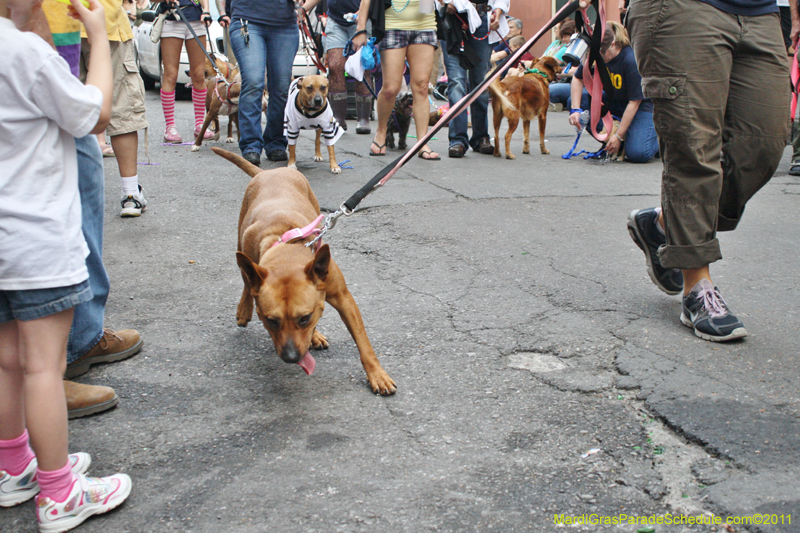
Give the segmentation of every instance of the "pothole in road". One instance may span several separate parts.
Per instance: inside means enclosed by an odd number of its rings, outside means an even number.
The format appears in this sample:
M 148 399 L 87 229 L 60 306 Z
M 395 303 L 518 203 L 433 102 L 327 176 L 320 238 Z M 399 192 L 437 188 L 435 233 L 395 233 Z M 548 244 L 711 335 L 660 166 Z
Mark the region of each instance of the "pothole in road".
M 527 370 L 535 373 L 550 372 L 561 370 L 567 368 L 567 365 L 557 356 L 533 352 L 519 352 L 509 356 L 508 361 L 508 367 Z

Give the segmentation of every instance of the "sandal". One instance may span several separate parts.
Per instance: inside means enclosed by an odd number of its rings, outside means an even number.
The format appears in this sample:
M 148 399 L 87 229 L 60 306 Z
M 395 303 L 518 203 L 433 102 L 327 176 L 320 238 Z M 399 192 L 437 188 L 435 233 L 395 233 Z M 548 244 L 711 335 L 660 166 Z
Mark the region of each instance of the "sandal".
M 386 155 L 385 151 L 386 144 L 379 144 L 374 141 L 372 141 L 372 145 L 373 145 L 377 147 L 379 151 L 375 153 L 372 149 L 371 145 L 369 155 L 372 156 L 384 156 Z M 384 150 L 382 153 L 381 150 Z
M 103 147 L 102 150 L 102 156 L 105 157 L 115 157 L 115 154 L 112 146 L 106 143 Z
M 435 153 L 430 150 L 423 150 L 418 153 L 418 157 L 424 160 L 433 161 L 437 161 L 442 159 L 439 155 L 433 156 L 431 154 Z

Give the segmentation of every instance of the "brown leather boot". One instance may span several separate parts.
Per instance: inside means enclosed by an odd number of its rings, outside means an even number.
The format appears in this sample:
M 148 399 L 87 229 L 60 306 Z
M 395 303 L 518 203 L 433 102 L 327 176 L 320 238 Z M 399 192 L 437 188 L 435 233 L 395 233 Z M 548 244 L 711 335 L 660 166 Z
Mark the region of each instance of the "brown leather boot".
M 329 97 L 331 108 L 336 119 L 342 129 L 347 131 L 346 117 L 347 109 L 347 92 L 343 93 L 330 93 L 330 97 Z
M 65 373 L 65 378 L 70 379 L 85 374 L 93 364 L 114 362 L 128 358 L 139 352 L 144 344 L 138 331 L 130 329 L 115 332 L 110 329 L 104 329 L 103 336 L 95 346 L 75 361 L 69 364 Z
M 355 95 L 356 105 L 357 121 L 356 134 L 367 134 L 371 133 L 369 121 L 373 106 L 373 100 L 371 95 Z
M 63 382 L 67 402 L 68 414 L 69 419 L 87 416 L 105 411 L 114 407 L 118 404 L 119 399 L 113 388 L 102 386 L 95 386 L 77 383 L 65 380 Z

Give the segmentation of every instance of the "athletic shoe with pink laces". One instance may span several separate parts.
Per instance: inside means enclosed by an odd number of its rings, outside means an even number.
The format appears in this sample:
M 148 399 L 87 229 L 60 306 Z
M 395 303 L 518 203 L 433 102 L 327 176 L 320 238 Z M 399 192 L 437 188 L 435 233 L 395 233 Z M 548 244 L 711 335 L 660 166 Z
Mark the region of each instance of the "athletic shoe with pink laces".
M 210 128 L 207 128 L 205 132 L 204 131 L 203 139 L 206 140 L 214 138 L 215 134 Z M 199 124 L 195 126 L 194 134 L 195 140 L 199 134 L 200 130 L 201 130 L 203 125 Z
M 56 502 L 48 497 L 36 496 L 38 522 L 40 533 L 61 533 L 74 528 L 81 524 L 92 515 L 104 513 L 119 506 L 129 495 L 133 484 L 127 474 L 116 474 L 112 476 L 101 478 L 91 478 L 77 473 L 68 497 L 62 502 Z
M 11 507 L 29 500 L 39 493 L 40 488 L 36 476 L 36 471 L 38 464 L 37 458 L 33 458 L 23 472 L 16 476 L 13 476 L 7 472 L 0 470 L 0 507 Z M 71 467 L 71 471 L 76 474 L 82 474 L 87 471 L 91 463 L 91 457 L 88 453 L 79 452 L 68 456 Z
M 176 126 L 170 126 L 166 128 L 164 136 L 164 141 L 168 143 L 178 144 L 184 142 L 178 131 Z

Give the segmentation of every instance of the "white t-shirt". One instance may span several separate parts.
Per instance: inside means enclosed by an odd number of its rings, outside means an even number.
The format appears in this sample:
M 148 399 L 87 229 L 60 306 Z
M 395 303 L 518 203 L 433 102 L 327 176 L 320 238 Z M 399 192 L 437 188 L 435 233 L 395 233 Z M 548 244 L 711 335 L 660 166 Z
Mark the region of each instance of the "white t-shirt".
M 88 135 L 96 124 L 100 114 L 103 96 L 98 88 L 81 84 L 58 53 L 35 34 L 18 31 L 10 20 L 0 17 L 0 166 L 0 290 L 29 290 L 74 285 L 89 278 L 84 259 L 89 252 L 81 231 L 81 209 L 78 186 L 77 156 L 74 138 Z
M 322 128 L 321 136 L 327 146 L 334 145 L 344 132 L 333 114 L 331 107 L 327 102 L 322 110 L 312 117 L 305 116 L 296 105 L 296 98 L 299 91 L 297 86 L 300 77 L 291 83 L 285 108 L 284 127 L 284 134 L 287 138 L 289 145 L 296 145 L 300 129 L 313 129 Z

